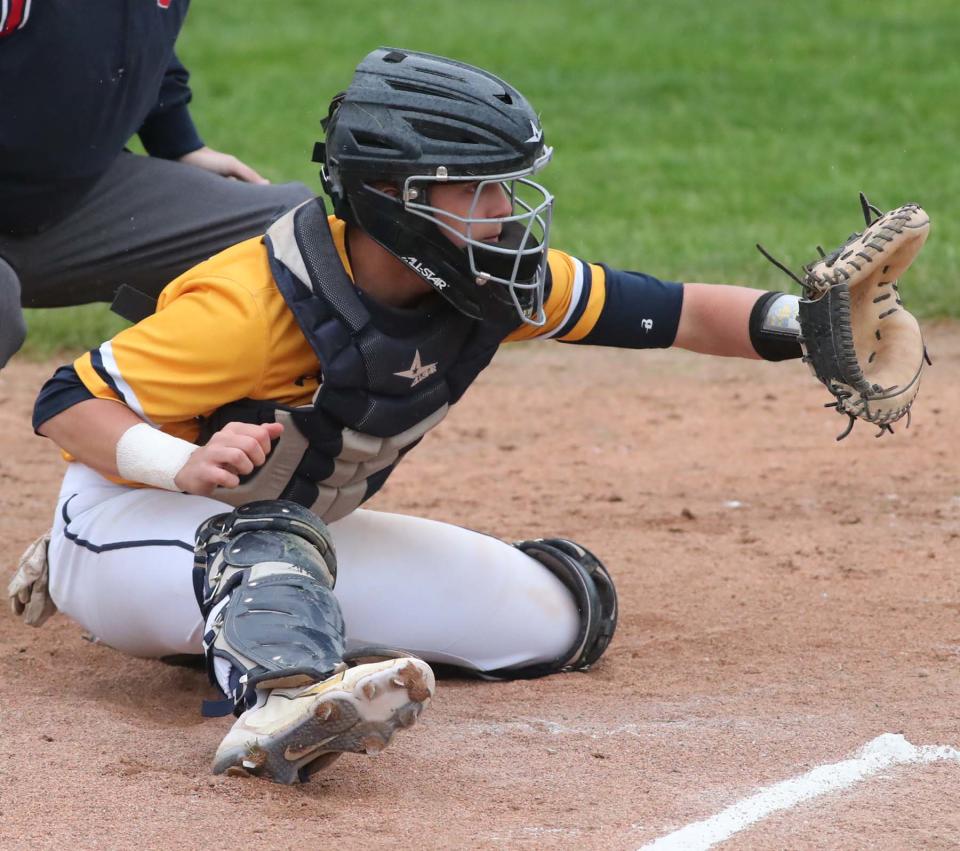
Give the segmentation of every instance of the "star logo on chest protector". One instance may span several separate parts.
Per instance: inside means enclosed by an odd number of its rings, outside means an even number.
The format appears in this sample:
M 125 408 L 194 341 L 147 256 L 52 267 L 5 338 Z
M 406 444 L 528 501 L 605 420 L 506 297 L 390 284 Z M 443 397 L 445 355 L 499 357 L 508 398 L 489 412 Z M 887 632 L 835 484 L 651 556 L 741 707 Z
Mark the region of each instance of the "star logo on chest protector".
M 415 386 L 428 377 L 436 373 L 438 363 L 422 364 L 419 350 L 416 350 L 414 358 L 411 367 L 407 370 L 394 373 L 395 376 L 411 379 L 411 387 Z

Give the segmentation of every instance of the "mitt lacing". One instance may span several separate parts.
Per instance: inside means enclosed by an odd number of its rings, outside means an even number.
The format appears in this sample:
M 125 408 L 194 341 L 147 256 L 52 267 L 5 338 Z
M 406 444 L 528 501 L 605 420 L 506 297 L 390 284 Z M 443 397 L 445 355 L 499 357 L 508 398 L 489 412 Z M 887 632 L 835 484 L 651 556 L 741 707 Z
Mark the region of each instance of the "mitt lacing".
M 879 229 L 871 233 L 869 229 L 884 220 L 885 215 L 860 192 L 859 198 L 866 227 L 865 231 L 852 234 L 843 244 L 828 255 L 820 245 L 816 247 L 821 260 L 804 267 L 802 279 L 757 242 L 756 247 L 765 258 L 800 286 L 806 299 L 814 301 L 823 296 L 830 288 L 844 283 L 851 278 L 844 268 L 834 268 L 832 274 L 813 274 L 813 268 L 821 263 L 830 270 L 839 261 L 847 262 L 859 272 L 863 266 L 852 257 L 857 256 L 867 263 L 876 259 L 862 249 L 868 247 L 878 254 L 883 253 L 886 244 L 894 241 L 889 232 L 901 234 L 910 217 L 910 210 L 917 205 L 906 205 L 890 213 Z M 871 401 L 889 398 L 909 388 L 918 381 L 922 370 L 923 361 L 912 378 L 904 387 L 896 385 L 886 388 L 867 382 L 863 377 L 852 341 L 852 333 L 843 334 L 845 370 L 854 377 L 859 394 L 832 383 L 827 386 L 837 400 L 823 405 L 849 417 L 849 421 L 845 429 L 835 440 L 840 441 L 849 435 L 858 417 L 850 408 L 862 404 L 859 416 L 878 426 L 876 437 L 893 432 L 892 423 L 906 416 L 906 428 L 910 427 L 912 400 L 902 407 L 884 414 L 871 414 L 869 407 Z M 877 318 L 881 320 L 897 312 L 902 305 L 896 282 L 881 282 L 880 286 L 891 285 L 891 291 L 872 300 L 876 304 L 893 297 L 896 305 L 880 313 Z M 933 365 L 925 345 L 922 356 L 926 364 Z M 803 363 L 811 364 L 811 359 L 804 350 Z M 877 341 L 881 341 L 881 332 L 879 328 L 874 331 Z M 872 363 L 877 354 L 874 350 L 868 358 L 868 363 Z M 859 238 L 862 247 L 850 248 Z M 851 405 L 848 401 L 856 396 L 858 400 Z M 848 314 L 845 328 L 850 328 Z M 805 341 L 801 335 L 800 342 L 804 346 Z

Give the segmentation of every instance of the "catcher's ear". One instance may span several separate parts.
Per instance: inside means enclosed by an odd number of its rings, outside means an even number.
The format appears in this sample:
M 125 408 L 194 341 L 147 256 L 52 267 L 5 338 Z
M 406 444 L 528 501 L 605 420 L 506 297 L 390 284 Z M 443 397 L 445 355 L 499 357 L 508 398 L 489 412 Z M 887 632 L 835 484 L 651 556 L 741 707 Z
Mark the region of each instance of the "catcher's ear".
M 393 198 L 399 198 L 401 194 L 401 190 L 400 187 L 393 183 L 388 181 L 376 181 L 369 184 L 372 188 L 380 192 Z

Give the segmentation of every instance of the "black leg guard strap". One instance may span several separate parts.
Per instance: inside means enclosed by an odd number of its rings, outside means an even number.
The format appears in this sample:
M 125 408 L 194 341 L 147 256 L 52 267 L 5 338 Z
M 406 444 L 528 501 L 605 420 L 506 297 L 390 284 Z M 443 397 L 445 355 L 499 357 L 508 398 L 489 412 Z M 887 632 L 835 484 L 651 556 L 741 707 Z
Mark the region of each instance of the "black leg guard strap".
M 332 544 L 324 524 L 311 512 L 292 502 L 264 501 L 247 504 L 230 513 L 211 518 L 198 529 L 194 578 L 198 601 L 206 622 L 204 638 L 209 678 L 219 688 L 224 677 L 224 662 L 229 666 L 229 701 L 205 707 L 207 715 L 219 708 L 239 714 L 256 701 L 256 688 L 292 687 L 320 681 L 331 675 L 342 663 L 345 641 L 342 613 L 332 590 L 337 573 Z M 216 660 L 221 660 L 221 677 L 217 676 Z
M 493 679 L 528 679 L 566 671 L 585 671 L 599 659 L 611 641 L 616 628 L 618 611 L 616 590 L 612 579 L 602 563 L 591 553 L 580 545 L 566 539 L 537 539 L 516 543 L 516 547 L 548 568 L 572 593 L 577 604 L 581 620 L 580 629 L 572 648 L 554 661 L 520 668 L 511 668 L 485 672 L 482 676 Z

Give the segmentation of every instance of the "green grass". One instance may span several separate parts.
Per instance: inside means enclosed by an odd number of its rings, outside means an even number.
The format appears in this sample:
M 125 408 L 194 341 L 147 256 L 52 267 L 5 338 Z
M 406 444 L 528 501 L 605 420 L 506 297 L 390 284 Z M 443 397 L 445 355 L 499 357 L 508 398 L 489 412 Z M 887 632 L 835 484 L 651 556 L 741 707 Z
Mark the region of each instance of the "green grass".
M 960 161 L 954 153 L 960 130 L 955 93 L 960 87 L 956 34 L 960 29 L 960 7 L 952 0 L 891 0 L 869 5 L 853 0 L 795 2 L 676 0 L 668 3 L 487 0 L 483 3 L 357 0 L 337 19 L 331 3 L 301 0 L 266 5 L 207 0 L 194 4 L 177 51 L 193 73 L 194 116 L 208 144 L 235 153 L 274 180 L 301 179 L 320 189 L 309 155 L 330 95 L 347 85 L 355 63 L 379 44 L 427 50 L 484 66 L 510 80 L 537 105 L 556 159 L 542 177 L 557 196 L 552 244 L 581 256 L 674 279 L 727 282 L 782 289 L 789 282 L 754 251 L 758 241 L 795 268 L 813 258 L 815 244 L 836 244 L 859 226 L 858 190 L 883 208 L 919 200 L 935 221 L 930 243 L 902 286 L 907 305 L 921 316 L 959 316 Z M 94 345 L 122 325 L 100 307 L 29 312 L 32 351 Z

